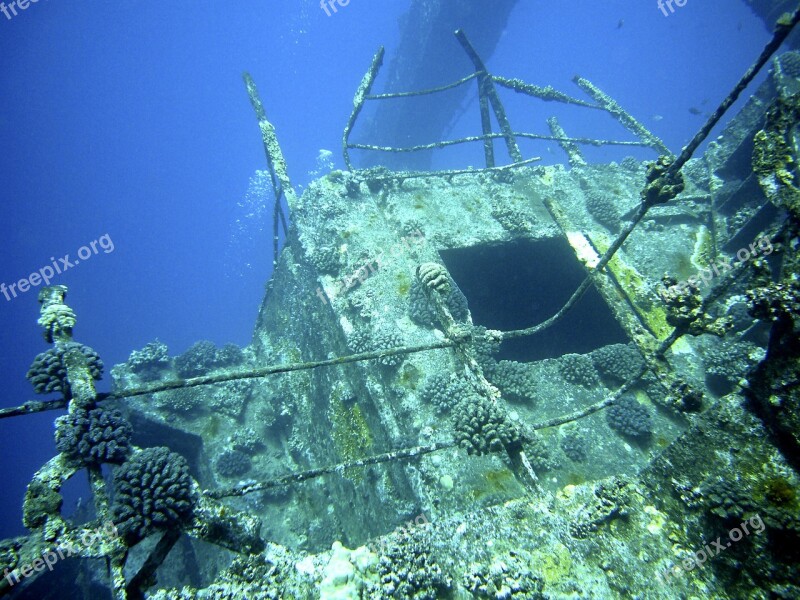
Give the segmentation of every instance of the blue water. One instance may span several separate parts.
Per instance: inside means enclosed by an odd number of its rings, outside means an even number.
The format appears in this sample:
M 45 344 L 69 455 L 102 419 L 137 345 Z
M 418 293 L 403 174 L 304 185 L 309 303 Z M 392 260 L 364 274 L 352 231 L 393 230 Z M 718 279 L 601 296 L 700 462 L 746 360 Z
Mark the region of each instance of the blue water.
M 321 148 L 331 150 L 336 168 L 342 168 L 341 133 L 351 108 L 353 94 L 379 45 L 386 45 L 388 66 L 399 42 L 398 20 L 410 2 L 354 0 L 329 16 L 313 1 L 169 2 L 64 2 L 41 0 L 9 19 L 0 14 L 0 149 L 0 283 L 11 284 L 68 254 L 106 235 L 106 244 L 52 281 L 69 286 L 68 302 L 79 315 L 75 338 L 97 349 L 109 368 L 157 337 L 177 355 L 199 339 L 247 345 L 272 264 L 271 203 L 243 206 L 251 177 L 266 166 L 259 131 L 240 76 L 245 69 L 252 73 L 284 151 L 294 185 L 307 184 Z M 711 3 L 692 0 L 665 18 L 653 0 L 647 2 L 566 0 L 519 3 L 488 65 L 492 72 L 582 96 L 570 79 L 577 73 L 593 81 L 652 129 L 677 153 L 759 53 L 769 34 L 741 0 Z M 0 421 L 0 456 L 3 463 L 0 538 L 21 533 L 21 501 L 30 475 L 54 454 L 51 413 Z M 25 373 L 35 355 L 47 349 L 37 325 L 38 307 L 35 289 L 0 301 L 0 383 L 3 408 L 34 398 Z M 543 133 L 554 105 L 504 95 L 514 128 Z M 569 134 L 631 139 L 619 125 L 588 110 L 570 112 Z M 438 157 L 434 167 L 479 166 L 482 150 L 478 145 Z M 477 108 L 473 102 L 452 130 L 451 137 L 479 134 Z M 522 146 L 526 156 L 541 155 L 545 163 L 564 162 L 560 150 L 543 143 Z M 592 161 L 620 160 L 620 150 L 587 151 Z M 388 91 L 379 76 L 375 91 Z M 471 71 L 465 59 L 462 76 Z M 108 389 L 108 375 L 99 388 Z

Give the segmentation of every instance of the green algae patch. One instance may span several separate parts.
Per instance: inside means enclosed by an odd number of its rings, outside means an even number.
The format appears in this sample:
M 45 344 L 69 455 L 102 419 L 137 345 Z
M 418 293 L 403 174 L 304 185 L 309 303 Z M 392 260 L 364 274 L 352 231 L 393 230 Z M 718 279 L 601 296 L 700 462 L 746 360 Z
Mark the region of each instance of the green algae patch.
M 629 299 L 643 323 L 659 340 L 663 340 L 671 334 L 673 328 L 668 324 L 666 310 L 662 305 L 655 303 L 647 294 L 649 286 L 646 279 L 633 267 L 624 262 L 617 253 L 608 264 L 608 268 Z M 595 242 L 600 252 L 604 254 L 608 246 L 605 242 Z
M 360 459 L 372 455 L 373 440 L 369 427 L 360 407 L 355 403 L 349 406 L 336 397 L 332 397 L 329 412 L 329 416 L 332 427 L 332 438 L 337 451 L 344 462 Z M 359 481 L 363 480 L 363 469 L 351 469 L 346 472 L 353 479 Z
M 514 498 L 519 497 L 524 491 L 511 471 L 507 469 L 501 469 L 499 470 L 491 470 L 483 474 L 478 478 L 469 482 L 471 489 L 467 492 L 473 502 L 484 503 L 495 503 Z
M 565 580 L 569 575 L 572 566 L 572 562 L 569 550 L 562 544 L 556 543 L 546 552 L 535 552 L 533 561 L 535 570 L 544 580 L 546 586 L 553 586 Z
M 396 274 L 397 284 L 397 289 L 399 297 L 405 298 L 408 296 L 411 286 L 412 282 L 408 275 L 402 272 Z
M 714 250 L 713 237 L 710 231 L 707 227 L 701 225 L 695 236 L 694 250 L 691 259 L 691 264 L 699 270 L 711 267 L 714 261 Z

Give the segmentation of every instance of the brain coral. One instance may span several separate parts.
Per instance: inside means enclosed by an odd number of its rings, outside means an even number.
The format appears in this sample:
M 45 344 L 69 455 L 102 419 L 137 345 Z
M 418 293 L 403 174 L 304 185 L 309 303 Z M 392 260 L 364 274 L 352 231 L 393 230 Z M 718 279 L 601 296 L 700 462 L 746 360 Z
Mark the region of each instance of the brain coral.
M 69 387 L 64 359 L 67 352 L 77 348 L 85 358 L 91 375 L 96 380 L 101 379 L 104 366 L 102 361 L 97 353 L 89 347 L 76 342 L 59 342 L 46 351 L 37 355 L 26 375 L 33 385 L 36 393 L 45 394 L 57 392 L 69 396 Z
M 56 419 L 56 446 L 58 451 L 73 460 L 87 464 L 122 463 L 130 450 L 131 426 L 124 418 L 121 412 L 115 409 L 109 410 L 101 408 L 74 408 L 71 412 Z

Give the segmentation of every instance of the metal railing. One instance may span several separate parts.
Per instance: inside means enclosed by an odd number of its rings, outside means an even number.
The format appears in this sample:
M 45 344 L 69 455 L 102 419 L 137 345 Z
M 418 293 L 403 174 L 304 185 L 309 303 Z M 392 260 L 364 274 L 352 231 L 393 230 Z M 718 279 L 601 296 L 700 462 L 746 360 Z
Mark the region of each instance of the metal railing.
M 474 65 L 474 72 L 454 82 L 425 90 L 375 94 L 371 91 L 383 63 L 384 47 L 379 48 L 357 90 L 353 102 L 353 108 L 344 130 L 342 141 L 343 158 L 348 170 L 354 170 L 350 153 L 352 149 L 394 153 L 416 152 L 475 142 L 483 142 L 485 165 L 487 169 L 496 167 L 494 140 L 502 138 L 513 163 L 507 167 L 520 166 L 540 159 L 524 159 L 517 142 L 518 138 L 553 141 L 560 143 L 572 160 L 575 155 L 574 145 L 606 146 L 610 145 L 648 147 L 661 154 L 671 155 L 669 150 L 660 139 L 626 111 L 614 100 L 586 79 L 577 77 L 573 81 L 595 101 L 591 102 L 572 97 L 549 86 L 541 87 L 519 80 L 492 75 L 462 30 L 457 30 L 454 35 Z M 350 143 L 350 137 L 358 117 L 368 100 L 378 101 L 432 95 L 453 89 L 468 83 L 477 79 L 482 134 L 455 139 L 403 147 L 382 146 L 372 144 Z M 513 130 L 497 91 L 498 86 L 541 100 L 558 102 L 607 112 L 636 136 L 636 140 L 623 141 L 565 136 L 556 123 L 547 120 L 553 135 L 545 135 Z M 500 132 L 493 132 L 491 122 L 492 112 L 500 128 Z

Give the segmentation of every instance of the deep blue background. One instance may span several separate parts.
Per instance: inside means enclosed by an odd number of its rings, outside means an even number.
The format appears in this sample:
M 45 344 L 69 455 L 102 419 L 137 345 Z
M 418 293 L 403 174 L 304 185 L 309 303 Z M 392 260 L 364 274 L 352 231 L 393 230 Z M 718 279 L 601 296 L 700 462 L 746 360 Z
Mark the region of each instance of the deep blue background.
M 113 239 L 115 251 L 93 257 L 54 281 L 70 286 L 69 302 L 79 315 L 75 338 L 96 348 L 109 367 L 158 337 L 177 355 L 198 339 L 247 344 L 271 268 L 271 227 L 237 206 L 245 197 L 250 177 L 265 165 L 259 132 L 241 80 L 242 70 L 249 70 L 257 82 L 269 116 L 276 127 L 295 185 L 306 184 L 320 148 L 331 149 L 340 168 L 340 140 L 355 90 L 380 43 L 386 45 L 388 64 L 398 43 L 398 20 L 409 0 L 353 0 L 329 18 L 313 0 L 124 2 L 41 0 L 9 21 L 0 14 L 0 256 L 0 282 L 11 283 L 106 233 Z M 704 120 L 688 108 L 712 111 L 769 38 L 766 30 L 740 0 L 706 3 L 695 0 L 665 18 L 654 2 L 521 0 L 489 66 L 493 72 L 581 95 L 570 81 L 575 73 L 588 77 L 644 122 L 677 153 Z M 3 465 L 0 537 L 21 533 L 21 502 L 29 476 L 53 454 L 52 413 L 0 421 L 0 455 Z M 46 349 L 36 322 L 38 307 L 35 289 L 9 302 L 0 295 L 0 380 L 3 407 L 34 397 L 24 374 L 35 354 Z M 546 133 L 545 117 L 557 112 L 569 133 L 630 139 L 623 129 L 595 111 L 567 110 L 505 94 L 514 128 Z M 480 165 L 481 147 L 443 153 L 436 166 Z M 473 101 L 450 136 L 479 133 L 478 109 Z M 523 144 L 525 156 L 540 155 L 548 162 L 563 161 L 558 149 L 546 144 Z M 596 161 L 619 160 L 625 152 L 596 150 L 587 155 Z

